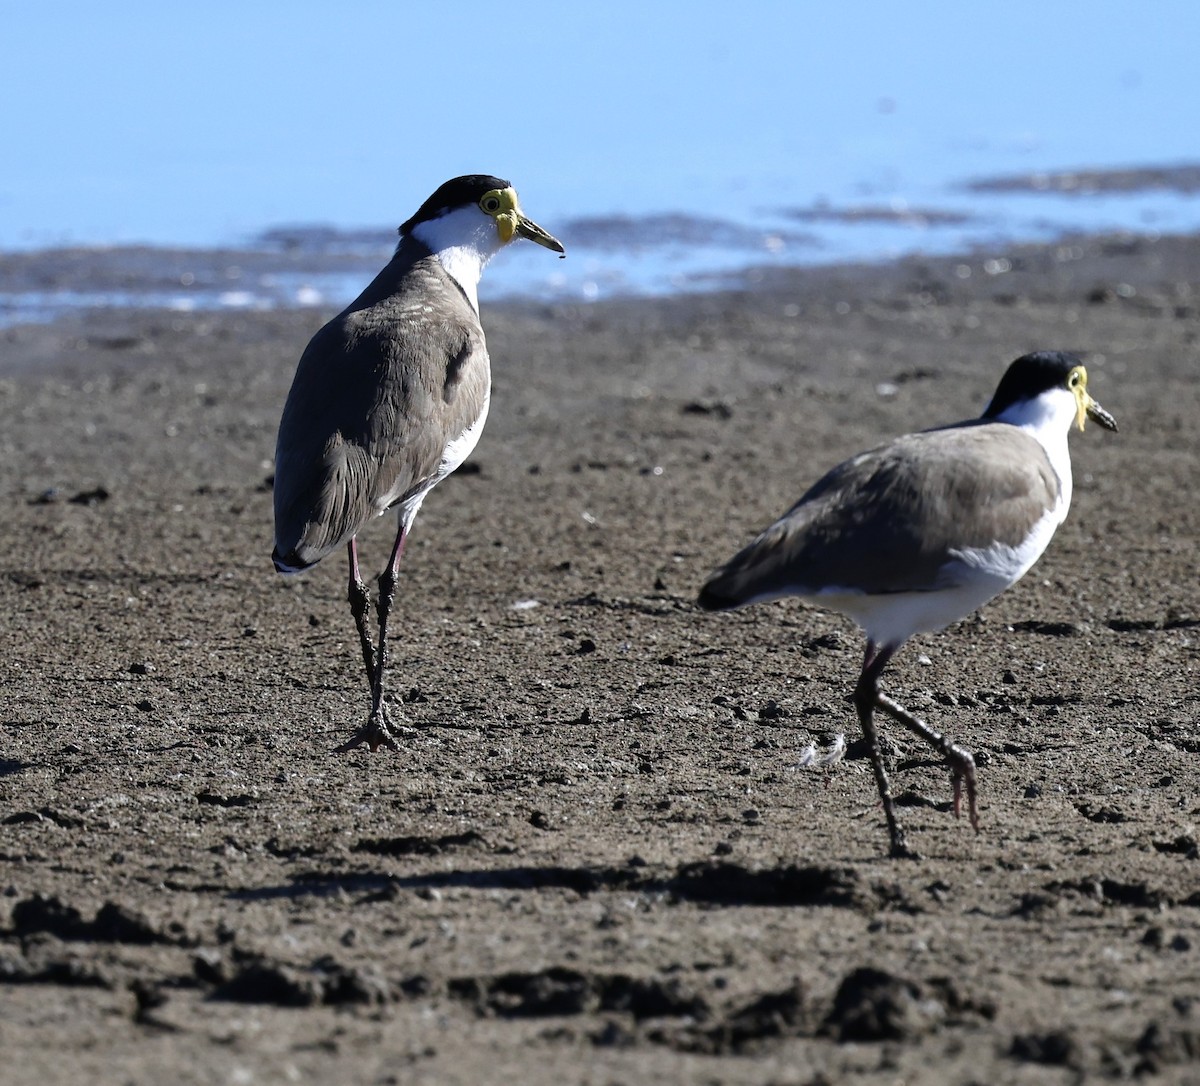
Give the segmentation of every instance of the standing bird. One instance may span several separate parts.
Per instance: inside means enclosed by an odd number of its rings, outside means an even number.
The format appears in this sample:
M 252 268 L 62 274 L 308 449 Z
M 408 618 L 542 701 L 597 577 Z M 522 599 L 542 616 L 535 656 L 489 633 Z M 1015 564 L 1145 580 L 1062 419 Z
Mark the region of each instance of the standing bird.
M 793 595 L 849 616 L 864 630 L 868 644 L 853 699 L 870 754 L 895 856 L 912 855 L 896 816 L 873 719 L 876 706 L 933 746 L 951 767 L 956 817 L 965 781 L 970 821 L 978 832 L 974 759 L 879 690 L 880 674 L 910 636 L 939 629 L 966 616 L 1017 581 L 1035 563 L 1066 516 L 1073 488 L 1067 436 L 1074 423 L 1082 430 L 1087 416 L 1113 432 L 1117 423 L 1087 392 L 1087 372 L 1077 357 L 1061 352 L 1039 352 L 1020 357 L 1009 366 L 981 418 L 904 436 L 848 460 L 828 472 L 782 517 L 708 578 L 697 599 L 703 609 L 722 610 Z
M 382 744 L 396 749 L 385 699 L 388 624 L 403 547 L 419 508 L 431 489 L 461 465 L 478 441 L 488 413 L 491 369 L 478 312 L 477 287 L 484 265 L 513 238 L 525 238 L 563 255 L 561 243 L 523 215 L 511 183 L 488 175 L 466 175 L 445 182 L 399 229 L 400 240 L 392 259 L 355 301 L 318 331 L 302 354 L 281 418 L 276 448 L 274 565 L 280 573 L 300 573 L 345 544 L 349 560 L 349 600 L 372 693 L 369 721 L 340 750 L 366 743 L 373 752 Z M 356 537 L 367 521 L 396 507 L 400 521 L 389 561 L 379 578 L 377 647 L 366 624 L 371 598 L 359 572 Z

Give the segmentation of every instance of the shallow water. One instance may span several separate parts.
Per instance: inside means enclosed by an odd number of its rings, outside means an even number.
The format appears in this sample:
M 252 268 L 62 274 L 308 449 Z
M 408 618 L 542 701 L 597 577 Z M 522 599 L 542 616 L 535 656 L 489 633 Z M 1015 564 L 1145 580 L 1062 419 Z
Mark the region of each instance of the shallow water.
M 752 285 L 762 268 L 883 260 L 917 252 L 940 254 L 983 250 L 1084 232 L 1188 233 L 1200 230 L 1196 168 L 1172 167 L 1068 174 L 1016 175 L 943 187 L 918 205 L 903 201 L 817 202 L 807 206 L 750 209 L 737 219 L 680 212 L 576 218 L 548 225 L 566 244 L 569 259 L 557 260 L 535 246 L 513 246 L 498 258 L 481 283 L 480 297 L 586 302 L 622 296 L 657 295 Z M 238 247 L 181 249 L 138 246 L 34 250 L 0 255 L 0 325 L 49 320 L 64 312 L 95 307 L 145 307 L 188 311 L 311 307 L 338 308 L 352 300 L 389 257 L 395 241 L 394 229 L 352 230 L 303 225 L 272 228 Z

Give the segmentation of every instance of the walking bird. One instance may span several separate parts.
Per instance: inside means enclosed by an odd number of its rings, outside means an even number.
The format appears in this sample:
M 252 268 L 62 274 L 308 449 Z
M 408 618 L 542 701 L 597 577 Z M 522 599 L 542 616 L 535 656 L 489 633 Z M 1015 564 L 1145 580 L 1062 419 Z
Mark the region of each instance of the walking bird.
M 869 751 L 894 855 L 911 855 L 896 813 L 872 715 L 878 707 L 937 750 L 951 768 L 956 817 L 965 785 L 970 822 L 978 830 L 974 757 L 880 691 L 880 674 L 901 646 L 916 633 L 937 630 L 968 615 L 1021 578 L 1042 554 L 1067 513 L 1073 489 L 1067 433 L 1090 418 L 1115 432 L 1116 421 L 1087 392 L 1087 372 L 1078 358 L 1064 352 L 1039 352 L 1019 357 L 1009 366 L 981 418 L 901 437 L 850 459 L 829 471 L 783 516 L 709 577 L 698 597 L 701 608 L 722 610 L 793 595 L 851 617 L 867 635 L 865 655 L 853 699 Z

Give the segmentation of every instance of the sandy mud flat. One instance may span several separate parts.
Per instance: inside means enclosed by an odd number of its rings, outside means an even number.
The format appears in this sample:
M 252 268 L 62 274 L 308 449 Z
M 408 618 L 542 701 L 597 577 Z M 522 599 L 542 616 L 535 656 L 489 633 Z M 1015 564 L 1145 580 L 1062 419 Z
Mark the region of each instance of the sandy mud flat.
M 287 582 L 270 569 L 270 464 L 278 415 L 299 352 L 327 313 L 98 312 L 0 331 L 0 608 L 0 1024 L 1 1080 L 17 1083 L 714 1083 L 1194 1081 L 1200 1046 L 1200 512 L 1200 239 L 1102 237 L 968 257 L 767 274 L 753 292 L 597 304 L 484 307 L 495 378 L 491 420 L 471 463 L 427 500 L 405 559 L 394 625 L 394 687 L 409 727 L 400 754 L 332 754 L 368 710 L 340 560 Z M 1040 347 L 1081 352 L 1095 394 L 1122 426 L 1072 435 L 1076 490 L 1070 517 L 1033 573 L 974 618 L 910 644 L 887 673 L 894 696 L 977 753 L 982 833 L 949 814 L 950 780 L 921 747 L 885 724 L 901 813 L 920 861 L 893 862 L 849 699 L 862 645 L 848 621 L 792 602 L 714 617 L 692 606 L 701 579 L 835 462 L 892 434 L 978 414 L 1010 359 Z M 800 749 L 846 731 L 851 756 L 829 773 L 794 768 Z M 365 533 L 361 550 L 377 569 L 392 538 L 390 520 Z

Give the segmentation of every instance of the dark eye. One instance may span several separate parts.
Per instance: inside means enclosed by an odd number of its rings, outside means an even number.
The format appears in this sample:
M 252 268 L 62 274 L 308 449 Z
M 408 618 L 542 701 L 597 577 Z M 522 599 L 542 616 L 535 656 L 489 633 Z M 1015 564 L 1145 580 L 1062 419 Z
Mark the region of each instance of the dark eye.
M 1069 384 L 1071 387 L 1075 387 L 1079 385 L 1081 377 L 1080 371 L 1076 370 L 1071 373 L 1069 380 Z
M 490 214 L 497 212 L 500 208 L 500 200 L 495 195 L 488 195 L 481 201 L 481 206 L 484 211 Z

